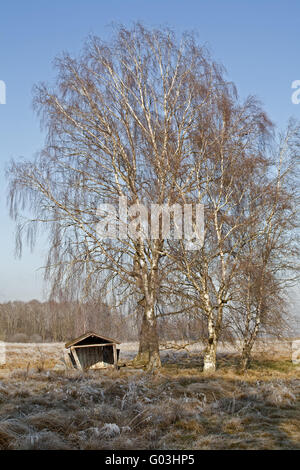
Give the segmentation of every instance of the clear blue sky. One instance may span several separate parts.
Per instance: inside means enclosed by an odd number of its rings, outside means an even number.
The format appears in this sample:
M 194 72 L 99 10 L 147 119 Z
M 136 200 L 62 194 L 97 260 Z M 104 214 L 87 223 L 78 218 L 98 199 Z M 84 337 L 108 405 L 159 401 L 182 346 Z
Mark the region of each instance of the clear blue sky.
M 33 83 L 50 80 L 54 77 L 52 62 L 55 56 L 65 50 L 75 53 L 80 50 L 83 41 L 91 33 L 103 36 L 109 36 L 109 25 L 113 22 L 128 24 L 139 19 L 149 26 L 167 25 L 179 32 L 192 29 L 199 34 L 199 42 L 209 45 L 215 59 L 223 63 L 227 70 L 229 79 L 235 82 L 242 97 L 251 94 L 258 95 L 271 119 L 280 127 L 284 127 L 290 115 L 300 119 L 300 106 L 291 103 L 291 82 L 300 78 L 300 0 L 212 0 L 208 1 L 200 0 L 109 0 L 51 0 L 12 0 L 8 2 L 2 2 L 0 8 L 1 21 L 0 32 L 0 80 L 5 81 L 7 88 L 7 103 L 0 106 L 0 209 L 1 213 L 0 244 L 1 267 L 0 272 L 0 301 L 17 299 L 28 300 L 34 298 L 42 298 L 42 274 L 38 269 L 43 263 L 43 258 L 46 248 L 46 240 L 41 241 L 33 254 L 26 250 L 21 260 L 14 258 L 14 224 L 10 221 L 6 204 L 6 183 L 3 170 L 10 158 L 22 156 L 29 158 L 41 147 L 43 139 L 38 122 L 33 113 L 31 105 Z

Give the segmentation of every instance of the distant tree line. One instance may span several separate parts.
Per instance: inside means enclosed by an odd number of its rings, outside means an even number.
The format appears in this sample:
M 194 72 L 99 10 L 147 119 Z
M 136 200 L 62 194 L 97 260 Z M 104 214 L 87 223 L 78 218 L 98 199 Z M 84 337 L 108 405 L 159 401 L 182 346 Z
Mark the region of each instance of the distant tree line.
M 0 304 L 0 338 L 6 341 L 17 342 L 64 342 L 90 330 L 102 333 L 107 336 L 122 340 L 132 340 L 136 338 L 136 333 L 130 320 L 120 313 L 114 311 L 102 302 L 81 304 L 77 302 L 40 302 L 36 300 L 27 302 L 15 301 Z
M 37 300 L 32 300 L 27 302 L 13 301 L 0 304 L 0 340 L 11 342 L 65 342 L 88 331 L 94 331 L 121 341 L 137 341 L 139 334 L 139 326 L 136 321 L 136 315 L 118 311 L 99 301 L 82 304 L 72 301 L 59 302 L 53 301 L 41 302 Z M 192 317 L 187 321 L 186 314 L 172 318 L 161 317 L 158 322 L 158 331 L 161 341 L 172 341 L 177 340 L 192 341 L 197 339 L 201 328 L 203 337 L 205 336 L 205 326 L 201 318 L 197 319 Z

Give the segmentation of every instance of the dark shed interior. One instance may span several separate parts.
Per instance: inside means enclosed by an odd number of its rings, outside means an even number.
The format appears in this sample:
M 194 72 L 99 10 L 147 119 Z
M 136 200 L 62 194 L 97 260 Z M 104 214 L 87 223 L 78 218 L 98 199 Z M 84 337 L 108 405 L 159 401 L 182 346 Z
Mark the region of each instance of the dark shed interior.
M 94 369 L 99 369 L 113 367 L 117 368 L 117 364 L 119 355 L 119 350 L 116 346 L 120 343 L 116 340 L 108 338 L 93 332 L 88 332 L 73 340 L 68 342 L 65 346 L 67 350 L 67 359 L 71 367 L 84 370 L 91 368 Z

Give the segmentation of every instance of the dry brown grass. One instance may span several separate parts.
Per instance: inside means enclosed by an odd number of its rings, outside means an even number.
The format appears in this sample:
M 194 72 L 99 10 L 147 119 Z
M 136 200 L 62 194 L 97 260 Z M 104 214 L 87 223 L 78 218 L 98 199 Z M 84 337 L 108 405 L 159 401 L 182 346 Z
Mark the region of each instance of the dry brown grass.
M 46 369 L 52 369 L 63 355 L 64 345 L 63 343 L 46 343 L 42 344 L 38 343 L 6 343 L 6 363 L 5 368 L 12 371 L 18 369 L 28 369 L 37 368 L 41 370 Z
M 15 347 L 7 369 L 0 369 L 0 449 L 300 449 L 300 371 L 288 360 L 255 360 L 245 376 L 238 373 L 236 356 L 228 353 L 219 355 L 220 367 L 214 375 L 203 376 L 201 355 L 194 351 L 191 355 L 180 354 L 164 356 L 163 369 L 157 375 L 122 368 L 118 371 L 90 371 L 86 373 L 75 371 L 55 371 L 51 370 L 61 353 L 54 344 L 45 346 L 47 357 L 37 354 L 33 357 L 27 344 L 27 349 Z M 13 369 L 12 357 L 17 361 L 17 368 Z

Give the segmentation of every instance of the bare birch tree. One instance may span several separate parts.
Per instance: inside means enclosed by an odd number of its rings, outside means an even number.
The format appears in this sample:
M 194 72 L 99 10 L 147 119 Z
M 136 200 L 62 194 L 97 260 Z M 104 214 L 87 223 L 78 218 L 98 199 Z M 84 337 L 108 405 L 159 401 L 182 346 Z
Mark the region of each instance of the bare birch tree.
M 183 243 L 173 254 L 173 259 L 177 264 L 180 275 L 177 285 L 194 309 L 206 319 L 208 333 L 204 358 L 204 371 L 214 371 L 216 367 L 216 351 L 222 328 L 226 306 L 231 301 L 231 285 L 241 256 L 248 239 L 255 235 L 255 231 L 247 227 L 253 227 L 258 216 L 255 205 L 249 213 L 249 204 L 245 204 L 251 191 L 260 184 L 260 191 L 264 192 L 264 176 L 270 165 L 269 160 L 265 155 L 265 148 L 271 125 L 261 107 L 253 98 L 249 98 L 244 104 L 240 104 L 234 92 L 221 90 L 213 99 L 211 112 L 206 118 L 206 125 L 202 125 L 200 120 L 198 131 L 195 135 L 196 148 L 194 165 L 196 178 L 195 183 L 194 200 L 205 204 L 205 233 L 203 248 L 194 254 L 185 250 Z
M 252 350 L 258 336 L 262 333 L 269 336 L 274 334 L 278 337 L 283 337 L 289 329 L 287 322 L 289 318 L 288 314 L 287 289 L 295 284 L 299 279 L 299 191 L 298 187 L 299 169 L 299 125 L 291 120 L 286 132 L 281 134 L 278 141 L 273 146 L 273 168 L 269 173 L 267 182 L 263 186 L 263 193 L 260 187 L 251 191 L 248 200 L 249 207 L 255 206 L 258 215 L 251 229 L 255 236 L 250 236 L 240 257 L 238 267 L 232 285 L 232 301 L 230 307 L 232 314 L 232 327 L 241 343 L 242 350 L 241 361 L 241 367 L 244 372 L 249 365 Z
M 194 149 L 196 136 L 202 124 L 207 125 L 205 116 L 209 114 L 214 96 L 227 86 L 222 76 L 222 69 L 214 63 L 205 49 L 198 46 L 192 36 L 185 34 L 179 44 L 173 32 L 166 29 L 148 30 L 138 23 L 131 30 L 121 26 L 108 44 L 95 36 L 88 40 L 80 57 L 74 59 L 67 54 L 56 60 L 57 82 L 53 88 L 42 84 L 35 87 L 34 104 L 47 134 L 45 145 L 34 161 L 13 162 L 9 169 L 11 214 L 18 223 L 17 246 L 21 254 L 23 240 L 34 245 L 40 229 L 49 233 L 49 251 L 46 263 L 46 277 L 51 283 L 53 296 L 58 296 L 66 291 L 72 291 L 76 297 L 101 288 L 112 290 L 119 301 L 135 296 L 137 304 L 143 312 L 140 346 L 140 353 L 152 368 L 160 365 L 159 348 L 157 332 L 156 306 L 166 252 L 166 241 L 160 236 L 153 240 L 147 233 L 142 236 L 139 214 L 132 212 L 127 221 L 135 224 L 137 236 L 107 238 L 99 236 L 97 229 L 101 216 L 97 210 L 100 204 L 110 204 L 106 216 L 113 216 L 120 197 L 127 198 L 128 204 L 165 204 L 169 206 L 184 200 L 184 195 L 189 193 L 195 181 Z M 32 217 L 26 221 L 24 213 L 31 213 Z

